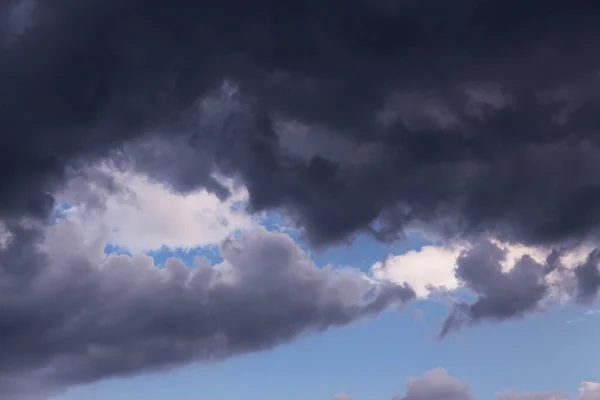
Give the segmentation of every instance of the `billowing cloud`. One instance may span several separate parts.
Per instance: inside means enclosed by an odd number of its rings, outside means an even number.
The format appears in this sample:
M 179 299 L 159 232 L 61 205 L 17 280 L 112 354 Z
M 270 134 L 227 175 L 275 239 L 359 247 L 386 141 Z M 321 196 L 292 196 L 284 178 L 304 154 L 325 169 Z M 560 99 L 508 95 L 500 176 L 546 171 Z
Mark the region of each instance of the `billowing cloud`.
M 245 214 L 275 209 L 295 221 L 313 245 L 328 245 L 367 231 L 382 240 L 395 240 L 409 227 L 420 226 L 449 243 L 476 243 L 459 255 L 454 280 L 447 271 L 430 282 L 414 270 L 406 275 L 424 296 L 428 285 L 461 284 L 475 294 L 474 302 L 459 304 L 447 322 L 450 329 L 488 319 L 499 320 L 536 311 L 556 289 L 584 304 L 596 298 L 600 284 L 596 247 L 600 234 L 600 52 L 599 1 L 480 0 L 401 2 L 349 0 L 262 1 L 257 4 L 236 0 L 223 0 L 218 8 L 190 0 L 173 0 L 168 8 L 159 0 L 60 0 L 41 2 L 22 0 L 0 5 L 3 24 L 18 40 L 0 48 L 0 216 L 13 238 L 0 252 L 2 358 L 11 370 L 1 374 L 3 387 L 19 387 L 22 375 L 33 377 L 39 386 L 90 380 L 116 374 L 264 348 L 308 332 L 376 313 L 397 300 L 407 300 L 414 292 L 389 282 L 376 284 L 357 274 L 303 267 L 285 268 L 298 254 L 266 235 L 273 248 L 267 251 L 259 240 L 241 239 L 244 257 L 225 245 L 225 264 L 185 272 L 176 261 L 158 271 L 144 256 L 103 258 L 99 240 L 89 233 L 68 233 L 69 243 L 57 239 L 50 256 L 25 250 L 35 242 L 61 194 L 68 193 L 74 175 L 106 161 L 132 176 L 83 173 L 93 181 L 86 190 L 76 190 L 78 218 L 103 220 L 120 229 L 107 231 L 107 236 L 139 252 L 166 240 L 190 244 L 215 242 L 248 221 L 230 209 L 243 187 L 248 196 Z M 487 236 L 512 245 L 541 247 L 555 255 L 591 243 L 592 249 L 571 270 L 558 258 L 518 257 L 511 269 L 506 255 Z M 200 203 L 231 221 L 191 236 L 197 226 L 173 210 L 173 220 L 166 220 L 147 197 L 164 201 L 177 210 L 199 211 Z M 235 336 L 248 316 L 277 325 L 279 335 L 263 337 L 261 327 L 250 324 L 248 337 Z M 115 213 L 115 204 L 122 206 L 122 183 L 138 195 L 139 204 L 124 214 Z M 270 302 L 290 309 L 270 309 L 253 285 L 278 298 Z M 285 274 L 267 278 L 274 271 L 304 271 L 292 281 Z M 379 288 L 368 303 L 359 303 L 365 289 Z M 237 303 L 255 307 L 240 315 L 231 310 Z M 283 315 L 295 315 L 302 324 L 290 326 Z M 204 274 L 217 283 L 214 288 L 197 277 Z M 185 194 L 190 203 L 164 193 Z M 122 360 L 125 343 L 133 355 Z M 298 287 L 312 298 L 296 297 Z M 404 266 L 408 258 L 395 259 Z
M 348 324 L 359 319 L 375 315 L 394 305 L 402 305 L 415 296 L 409 287 L 374 281 L 358 271 L 350 269 L 318 269 L 288 236 L 259 229 L 248 231 L 240 237 L 227 239 L 220 248 L 224 262 L 211 266 L 206 259 L 198 258 L 191 269 L 177 259 L 170 259 L 160 270 L 149 256 L 104 255 L 99 242 L 86 241 L 78 226 L 65 220 L 60 221 L 47 231 L 37 253 L 33 252 L 18 265 L 4 263 L 23 250 L 30 250 L 22 240 L 11 242 L 0 254 L 0 276 L 3 287 L 0 305 L 0 397 L 7 398 L 21 395 L 29 399 L 70 385 L 171 367 L 187 363 L 218 361 L 236 354 L 267 349 L 300 336 Z
M 412 222 L 427 223 L 446 236 L 475 236 L 484 231 L 505 241 L 531 244 L 570 243 L 597 235 L 600 222 L 597 135 L 600 57 L 596 51 L 600 29 L 593 17 L 600 6 L 594 2 L 493 0 L 484 2 L 463 0 L 458 5 L 435 1 L 400 3 L 341 0 L 326 6 L 320 1 L 265 2 L 253 7 L 237 0 L 228 0 L 218 10 L 185 0 L 178 0 L 167 10 L 157 1 L 58 1 L 36 6 L 36 22 L 15 46 L 0 50 L 0 71 L 3 168 L 0 214 L 42 215 L 52 209 L 52 196 L 64 180 L 65 166 L 80 166 L 132 143 L 153 139 L 179 145 L 178 157 L 166 157 L 150 151 L 125 154 L 141 168 L 180 191 L 194 191 L 203 187 L 221 194 L 228 192 L 212 178 L 215 170 L 240 180 L 248 188 L 251 210 L 286 209 L 306 231 L 314 243 L 330 243 L 369 227 L 378 218 L 384 228 L 379 237 L 390 238 Z M 289 153 L 290 129 L 307 140 L 295 155 Z

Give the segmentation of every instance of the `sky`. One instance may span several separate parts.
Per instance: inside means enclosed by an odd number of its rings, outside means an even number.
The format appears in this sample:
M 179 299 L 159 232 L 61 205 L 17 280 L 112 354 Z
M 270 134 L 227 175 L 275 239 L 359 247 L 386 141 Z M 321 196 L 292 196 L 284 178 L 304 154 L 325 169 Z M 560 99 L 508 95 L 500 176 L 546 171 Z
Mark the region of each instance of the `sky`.
M 168 5 L 158 0 L 12 0 L 0 3 L 0 400 L 144 399 L 271 400 L 600 400 L 600 364 L 595 350 L 600 323 L 600 70 L 599 2 L 580 0 L 420 0 L 303 0 L 250 2 L 173 0 Z
M 328 267 L 353 268 L 375 277 L 385 261 L 389 264 L 390 274 L 400 282 L 410 282 L 419 299 L 401 308 L 383 311 L 380 315 L 357 321 L 342 328 L 334 328 L 320 334 L 306 336 L 268 351 L 261 351 L 214 363 L 203 363 L 132 377 L 114 378 L 72 388 L 50 399 L 57 400 L 94 399 L 212 399 L 235 400 L 242 395 L 254 399 L 329 399 L 348 392 L 355 399 L 389 398 L 406 393 L 409 378 L 446 373 L 459 382 L 468 382 L 469 392 L 478 399 L 492 399 L 510 389 L 524 393 L 549 393 L 544 399 L 577 398 L 583 382 L 597 380 L 599 364 L 593 350 L 596 340 L 595 333 L 600 327 L 600 302 L 583 307 L 564 304 L 525 319 L 472 327 L 451 337 L 439 341 L 438 334 L 451 306 L 452 297 L 466 296 L 454 274 L 456 254 L 414 231 L 395 243 L 385 244 L 367 235 L 360 235 L 350 244 L 343 244 L 313 252 L 297 230 L 277 214 L 250 216 L 238 211 L 248 195 L 243 189 L 223 203 L 215 196 L 202 191 L 182 196 L 174 195 L 165 187 L 140 176 L 116 176 L 127 181 L 128 199 L 118 194 L 108 198 L 104 210 L 87 219 L 64 198 L 56 210 L 54 224 L 73 223 L 89 241 L 106 231 L 106 258 L 116 254 L 149 255 L 157 268 L 163 268 L 170 257 L 180 259 L 189 267 L 193 267 L 195 257 L 204 257 L 212 264 L 224 262 L 218 245 L 230 235 L 243 235 L 247 230 L 262 229 L 288 236 L 307 253 L 320 270 Z M 512 262 L 524 252 L 515 248 Z M 128 198 L 135 198 L 135 207 L 131 207 Z M 427 285 L 439 288 L 439 293 Z M 436 400 L 448 397 L 428 397 Z

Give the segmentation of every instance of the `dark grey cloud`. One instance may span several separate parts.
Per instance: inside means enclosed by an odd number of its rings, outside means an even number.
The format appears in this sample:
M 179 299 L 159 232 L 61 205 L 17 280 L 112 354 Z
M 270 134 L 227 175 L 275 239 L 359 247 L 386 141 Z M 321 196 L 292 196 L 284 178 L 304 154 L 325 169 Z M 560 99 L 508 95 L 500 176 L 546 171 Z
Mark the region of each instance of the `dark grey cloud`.
M 521 316 L 538 308 L 541 301 L 546 295 L 549 289 L 549 285 L 545 280 L 547 269 L 526 255 L 519 259 L 510 270 L 504 271 L 502 262 L 506 260 L 507 251 L 496 244 L 484 239 L 461 254 L 457 260 L 456 274 L 458 279 L 478 297 L 474 303 L 461 302 L 454 305 L 454 309 L 444 323 L 441 334 L 443 336 L 465 324 L 476 323 L 484 319 L 502 320 L 512 317 Z
M 115 376 L 122 376 L 173 367 L 187 363 L 218 361 L 237 354 L 268 349 L 298 337 L 375 315 L 391 306 L 404 304 L 415 296 L 410 288 L 387 283 L 375 284 L 357 270 L 318 269 L 287 235 L 257 230 L 222 245 L 223 263 L 213 266 L 204 259 L 197 259 L 192 270 L 177 259 L 170 259 L 162 269 L 157 268 L 150 257 L 113 255 L 103 262 L 102 246 L 86 243 L 74 225 L 61 220 L 38 246 L 35 274 L 25 274 L 26 267 L 31 263 L 22 239 L 12 242 L 0 252 L 0 280 L 2 287 L 0 312 L 0 398 L 10 398 L 44 396 L 68 386 Z M 5 254 L 12 263 L 17 257 L 13 252 L 21 251 L 22 265 L 5 264 Z
M 575 268 L 575 274 L 577 285 L 577 290 L 578 300 L 583 303 L 589 303 L 595 300 L 600 290 L 600 268 L 599 264 L 600 260 L 600 249 L 596 249 L 588 255 L 587 260 L 583 263 Z
M 560 261 L 561 252 L 557 250 L 550 252 L 545 262 L 541 264 L 537 262 L 529 255 L 525 254 L 507 269 L 503 264 L 507 258 L 507 250 L 499 245 L 488 240 L 481 240 L 467 250 L 463 251 L 456 261 L 456 276 L 466 289 L 476 296 L 475 301 L 471 302 L 464 301 L 455 303 L 451 312 L 444 322 L 441 333 L 442 337 L 466 324 L 475 324 L 485 320 L 501 321 L 509 318 L 522 317 L 528 313 L 541 310 L 545 301 L 553 294 L 570 296 L 581 302 L 591 302 L 596 298 L 600 284 L 598 265 L 598 250 L 593 250 L 584 262 L 571 268 L 566 268 Z M 555 272 L 554 279 L 549 278 Z
M 34 22 L 14 45 L 0 49 L 0 105 L 2 168 L 0 214 L 45 215 L 53 203 L 51 194 L 63 181 L 65 165 L 80 165 L 148 135 L 176 144 L 191 156 L 167 161 L 150 152 L 126 151 L 136 164 L 182 192 L 204 185 L 226 196 L 226 191 L 209 177 L 216 168 L 236 176 L 250 189 L 252 209 L 285 208 L 305 228 L 313 243 L 330 243 L 367 227 L 377 218 L 382 218 L 381 238 L 392 238 L 411 222 L 427 222 L 448 235 L 474 235 L 487 231 L 504 239 L 532 243 L 568 242 L 597 235 L 600 218 L 598 181 L 599 161 L 597 133 L 600 56 L 596 50 L 600 36 L 595 17 L 600 5 L 592 0 L 507 0 L 440 2 L 336 0 L 327 4 L 314 0 L 284 2 L 268 1 L 257 4 L 227 0 L 218 8 L 204 2 L 177 0 L 168 8 L 156 0 L 61 0 L 37 4 Z M 226 81 L 237 93 L 241 107 L 224 111 L 218 104 L 199 113 L 199 105 L 219 91 Z M 291 156 L 282 145 L 286 123 L 293 123 L 310 133 L 298 157 Z

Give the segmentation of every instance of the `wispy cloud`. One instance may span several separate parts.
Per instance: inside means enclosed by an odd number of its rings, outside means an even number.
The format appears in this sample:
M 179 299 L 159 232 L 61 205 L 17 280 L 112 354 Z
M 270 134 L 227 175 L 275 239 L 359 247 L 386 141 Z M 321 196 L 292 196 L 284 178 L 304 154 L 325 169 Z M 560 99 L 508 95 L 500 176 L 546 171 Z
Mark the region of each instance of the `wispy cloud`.
M 566 324 L 569 324 L 583 322 L 587 321 L 587 317 L 593 316 L 596 315 L 600 315 L 600 309 L 596 310 L 592 310 L 585 312 L 583 317 L 580 317 L 576 319 L 566 321 Z

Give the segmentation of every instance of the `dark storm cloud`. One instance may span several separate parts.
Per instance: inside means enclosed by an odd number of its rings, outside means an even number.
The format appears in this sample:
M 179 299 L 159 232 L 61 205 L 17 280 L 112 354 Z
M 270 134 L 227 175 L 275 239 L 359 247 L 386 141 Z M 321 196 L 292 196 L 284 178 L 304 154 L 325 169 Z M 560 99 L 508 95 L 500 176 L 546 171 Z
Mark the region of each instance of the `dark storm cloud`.
M 470 235 L 488 231 L 507 240 L 540 243 L 571 241 L 597 235 L 600 219 L 599 156 L 597 135 L 600 77 L 598 2 L 582 0 L 469 0 L 442 2 L 336 0 L 325 3 L 316 0 L 244 2 L 229 0 L 215 4 L 188 0 L 176 0 L 168 5 L 155 0 L 87 1 L 59 0 L 37 4 L 34 19 L 15 41 L 0 50 L 1 187 L 0 214 L 45 215 L 53 203 L 50 194 L 63 182 L 65 165 L 83 165 L 132 139 L 152 133 L 157 141 L 169 140 L 191 154 L 181 160 L 156 160 L 151 153 L 128 154 L 136 163 L 182 192 L 204 185 L 224 196 L 228 193 L 209 176 L 216 168 L 237 177 L 249 187 L 253 209 L 284 208 L 298 220 L 314 243 L 330 243 L 366 227 L 381 216 L 381 238 L 390 238 L 410 222 L 427 222 L 448 235 Z M 212 124 L 214 108 L 198 117 L 198 100 L 212 97 L 226 81 L 236 90 L 243 107 L 221 112 L 221 123 Z M 279 142 L 290 122 L 308 132 L 299 157 L 292 157 Z
M 20 216 L 46 218 L 65 179 L 106 156 L 123 168 L 132 166 L 183 193 L 203 186 L 225 197 L 228 191 L 211 176 L 216 171 L 234 177 L 248 188 L 252 210 L 279 209 L 293 216 L 314 244 L 329 244 L 364 229 L 383 239 L 395 238 L 408 224 L 422 223 L 445 235 L 469 237 L 485 233 L 510 242 L 569 245 L 598 236 L 600 220 L 600 152 L 597 129 L 600 116 L 600 45 L 599 2 L 590 0 L 546 0 L 376 1 L 354 0 L 243 1 L 141 0 L 54 0 L 18 9 L 27 1 L 0 4 L 0 216 L 14 231 L 14 241 L 0 253 L 0 386 L 6 392 L 20 392 L 34 379 L 40 390 L 197 360 L 206 360 L 269 347 L 304 333 L 350 322 L 415 295 L 404 287 L 383 286 L 376 294 L 362 292 L 373 286 L 353 276 L 316 270 L 287 245 L 268 237 L 243 243 L 244 258 L 232 246 L 224 248 L 228 262 L 217 271 L 204 266 L 190 273 L 175 261 L 159 272 L 141 258 L 114 257 L 98 270 L 87 259 L 91 250 L 82 247 L 78 262 L 56 250 L 75 247 L 76 240 L 54 243 L 54 261 L 29 250 L 40 230 L 16 224 Z M 498 253 L 491 244 L 462 256 L 457 274 L 478 297 L 474 304 L 461 304 L 451 318 L 470 323 L 486 318 L 501 319 L 534 310 L 549 288 L 542 279 L 551 269 L 524 258 L 507 274 L 498 269 Z M 91 185 L 82 182 L 80 198 L 91 207 L 102 207 L 102 190 L 119 190 L 100 172 Z M 583 302 L 598 293 L 597 270 L 587 263 L 577 269 L 578 294 Z M 356 304 L 364 293 L 370 302 Z
M 453 310 L 443 324 L 441 337 L 465 324 L 474 324 L 486 319 L 495 320 L 502 320 L 514 317 L 520 317 L 539 308 L 541 302 L 549 292 L 550 285 L 545 278 L 550 269 L 534 261 L 530 256 L 526 255 L 517 260 L 510 270 L 505 272 L 502 264 L 506 259 L 507 251 L 496 244 L 486 240 L 481 240 L 470 249 L 463 252 L 457 260 L 456 277 L 470 290 L 477 296 L 476 301 L 472 303 L 462 302 L 455 304 Z M 548 260 L 553 261 L 556 255 L 551 254 Z
M 600 259 L 600 249 L 597 249 L 589 254 L 586 261 L 575 268 L 575 274 L 577 285 L 577 290 L 578 300 L 583 303 L 590 303 L 595 300 L 600 289 L 600 269 L 599 265 Z
M 102 251 L 86 244 L 75 227 L 61 220 L 42 244 L 46 261 L 44 268 L 27 281 L 5 264 L 1 263 L 2 289 L 0 307 L 0 397 L 45 395 L 70 385 L 165 368 L 192 362 L 218 361 L 236 354 L 267 349 L 300 336 L 347 324 L 359 319 L 375 315 L 393 305 L 401 305 L 413 298 L 415 293 L 409 288 L 390 284 L 374 284 L 358 271 L 318 269 L 286 235 L 261 231 L 249 232 L 240 239 L 232 239 L 222 245 L 223 263 L 212 267 L 205 259 L 197 259 L 192 270 L 176 259 L 170 259 L 162 270 L 157 268 L 148 256 L 111 256 L 102 264 Z M 1 257 L 15 250 L 21 242 L 14 242 L 0 252 Z M 11 290 L 10 283 L 20 284 L 20 290 Z

